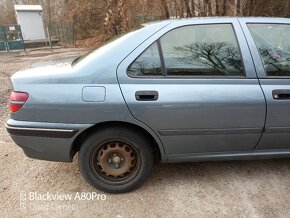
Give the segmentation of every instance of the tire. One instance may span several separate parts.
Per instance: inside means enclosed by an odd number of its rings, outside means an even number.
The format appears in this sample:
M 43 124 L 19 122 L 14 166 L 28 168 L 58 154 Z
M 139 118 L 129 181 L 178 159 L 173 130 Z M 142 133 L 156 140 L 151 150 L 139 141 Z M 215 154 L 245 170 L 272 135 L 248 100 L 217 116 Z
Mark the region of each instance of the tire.
M 150 141 L 142 134 L 140 132 L 133 129 L 116 127 L 109 127 L 101 130 L 90 136 L 81 147 L 79 154 L 79 165 L 81 173 L 88 183 L 97 189 L 110 193 L 122 193 L 132 191 L 142 184 L 149 175 L 151 171 L 153 163 L 153 155 Z

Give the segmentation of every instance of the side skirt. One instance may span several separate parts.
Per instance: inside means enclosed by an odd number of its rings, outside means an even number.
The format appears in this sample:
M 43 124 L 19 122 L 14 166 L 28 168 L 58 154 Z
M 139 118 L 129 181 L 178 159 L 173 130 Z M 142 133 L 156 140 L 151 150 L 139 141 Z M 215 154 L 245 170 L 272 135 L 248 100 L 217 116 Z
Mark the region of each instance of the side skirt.
M 163 159 L 160 161 L 165 162 L 192 162 L 213 161 L 238 160 L 245 160 L 264 159 L 285 158 L 290 158 L 290 149 L 281 149 L 277 150 L 258 150 L 254 151 L 226 152 L 219 152 L 197 153 L 185 154 L 167 155 L 165 154 Z

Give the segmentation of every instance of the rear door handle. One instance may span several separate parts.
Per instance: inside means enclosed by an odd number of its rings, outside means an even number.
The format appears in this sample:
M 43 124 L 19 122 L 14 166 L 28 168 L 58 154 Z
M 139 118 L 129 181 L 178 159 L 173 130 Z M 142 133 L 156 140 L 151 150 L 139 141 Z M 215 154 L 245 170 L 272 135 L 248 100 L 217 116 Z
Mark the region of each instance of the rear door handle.
M 273 90 L 272 93 L 273 98 L 277 100 L 290 100 L 290 89 L 275 89 L 277 90 Z
M 143 91 L 136 91 L 135 96 L 136 100 L 139 101 L 156 101 L 158 99 L 159 95 L 157 91 L 147 90 Z

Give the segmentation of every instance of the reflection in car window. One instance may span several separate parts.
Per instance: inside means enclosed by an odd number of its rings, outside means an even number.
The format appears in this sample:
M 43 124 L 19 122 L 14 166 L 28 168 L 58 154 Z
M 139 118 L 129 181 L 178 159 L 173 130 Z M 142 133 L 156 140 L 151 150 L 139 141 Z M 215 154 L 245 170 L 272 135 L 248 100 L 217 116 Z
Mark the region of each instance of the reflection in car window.
M 250 31 L 258 49 L 268 76 L 290 76 L 290 42 L 289 38 L 290 34 L 290 25 L 280 24 L 248 24 Z
M 242 59 L 233 28 L 231 24 L 216 24 L 212 25 L 199 25 L 182 27 L 171 31 L 161 38 L 161 43 L 166 69 L 168 75 L 181 76 L 243 76 L 244 74 Z
M 157 44 L 156 42 L 153 44 L 148 48 L 132 63 L 128 69 L 128 74 L 131 76 L 160 76 L 162 75 L 162 71 L 160 58 Z

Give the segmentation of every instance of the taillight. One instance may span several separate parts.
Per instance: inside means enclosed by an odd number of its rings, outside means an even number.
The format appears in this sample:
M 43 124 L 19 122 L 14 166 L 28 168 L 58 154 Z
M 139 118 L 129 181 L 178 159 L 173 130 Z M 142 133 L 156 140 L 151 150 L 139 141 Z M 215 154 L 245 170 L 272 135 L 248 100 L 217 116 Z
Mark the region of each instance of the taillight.
M 21 108 L 25 103 L 28 99 L 29 98 L 29 94 L 24 92 L 18 92 L 12 91 L 10 97 L 10 105 L 9 105 L 11 113 L 12 112 L 16 112 L 20 110 Z

